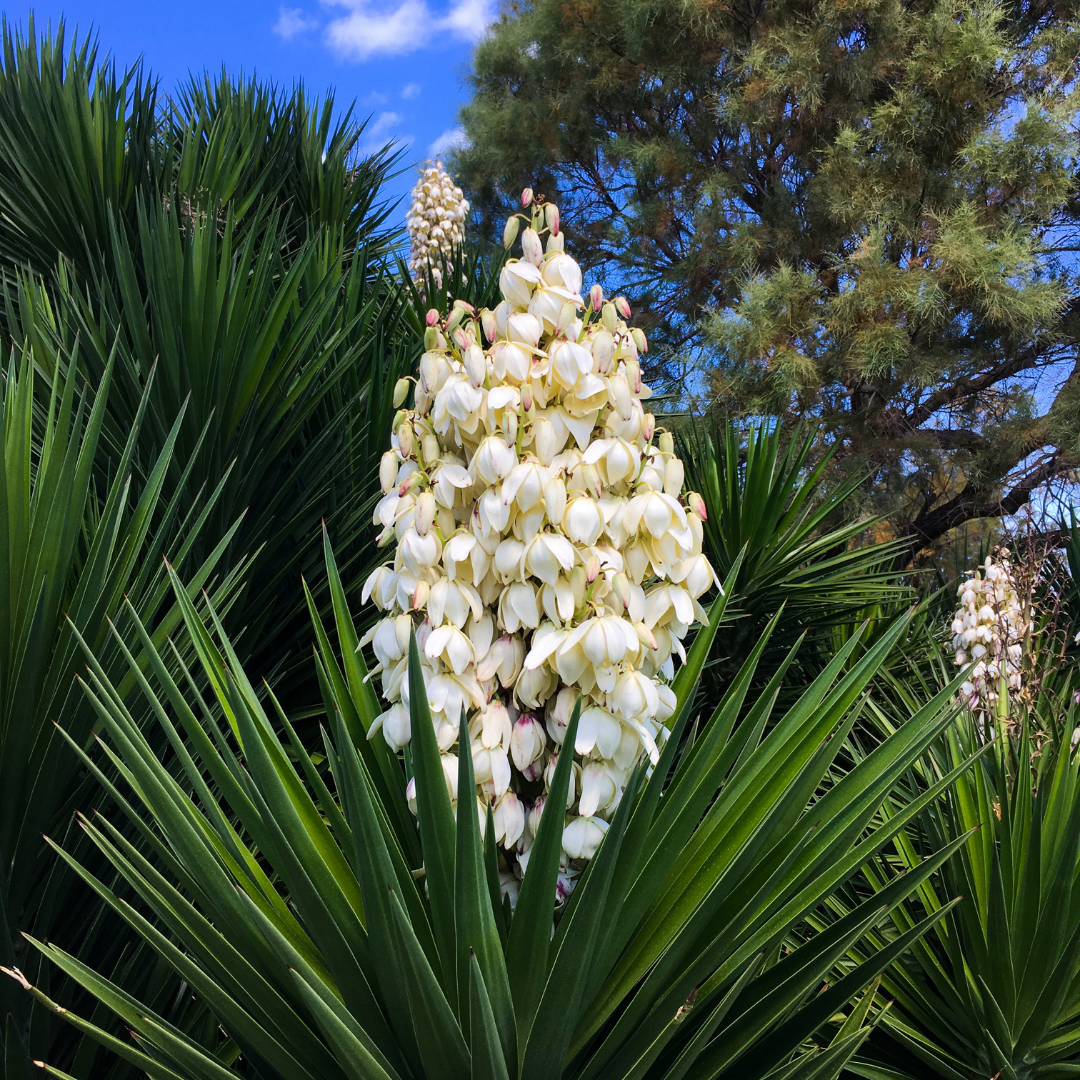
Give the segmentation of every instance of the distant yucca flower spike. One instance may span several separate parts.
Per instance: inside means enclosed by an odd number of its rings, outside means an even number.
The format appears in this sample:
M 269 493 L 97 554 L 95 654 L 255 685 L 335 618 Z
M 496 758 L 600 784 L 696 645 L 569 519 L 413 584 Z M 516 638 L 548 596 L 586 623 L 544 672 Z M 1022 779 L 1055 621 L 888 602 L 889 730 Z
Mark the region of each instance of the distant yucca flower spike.
M 586 304 L 580 267 L 563 249 L 564 232 L 529 226 L 520 231 L 523 258 L 508 260 L 500 276 L 501 302 L 494 311 L 455 306 L 446 320 L 428 317 L 426 350 L 420 360 L 413 409 L 401 411 L 380 474 L 384 496 L 374 511 L 382 545 L 394 544 L 395 559 L 368 578 L 363 594 L 388 614 L 369 634 L 388 709 L 372 727 L 397 751 L 410 740 L 407 667 L 409 634 L 415 629 L 436 735 L 452 800 L 475 798 L 482 827 L 489 807 L 508 882 L 523 875 L 568 722 L 580 694 L 582 702 L 563 836 L 563 897 L 601 841 L 632 771 L 646 755 L 655 763 L 677 700 L 669 684 L 690 624 L 708 619 L 698 599 L 718 581 L 702 549 L 704 502 L 683 490 L 683 470 L 669 432 L 660 431 L 641 403 L 650 396 L 638 369 L 641 336 L 625 324 L 626 303 L 602 305 L 594 291 Z M 477 791 L 457 791 L 458 754 L 471 754 Z M 468 716 L 469 747 L 457 746 L 462 708 Z M 532 222 L 559 220 L 547 203 Z
M 460 246 L 464 239 L 464 225 L 469 209 L 469 204 L 440 161 L 423 169 L 412 193 L 412 203 L 406 223 L 411 243 L 409 268 L 418 284 L 422 284 L 430 270 L 440 288 L 442 281 L 442 259 L 448 262 L 455 248 Z
M 1025 639 L 1032 629 L 1031 615 L 1020 596 L 1014 571 L 1006 555 L 1002 554 L 996 561 L 988 555 L 983 565 L 957 588 L 960 604 L 951 624 L 952 641 L 957 665 L 968 668 L 967 679 L 961 688 L 961 698 L 984 725 L 992 724 L 999 702 L 1001 681 L 1003 676 L 1010 696 L 1019 694 L 1023 686 L 1023 656 Z

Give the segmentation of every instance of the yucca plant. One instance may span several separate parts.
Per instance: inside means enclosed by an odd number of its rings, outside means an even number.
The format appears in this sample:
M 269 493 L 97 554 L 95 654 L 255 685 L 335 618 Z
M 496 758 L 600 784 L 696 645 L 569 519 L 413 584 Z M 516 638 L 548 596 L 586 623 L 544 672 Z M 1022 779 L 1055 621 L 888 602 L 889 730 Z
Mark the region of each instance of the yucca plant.
M 195 558 L 204 556 L 246 511 L 229 558 L 257 555 L 251 586 L 230 623 L 263 673 L 296 650 L 292 636 L 306 621 L 299 581 L 321 519 L 327 519 L 346 558 L 367 562 L 371 524 L 364 498 L 374 488 L 375 454 L 389 439 L 392 387 L 418 344 L 415 317 L 393 274 L 395 236 L 380 189 L 397 161 L 388 150 L 359 154 L 363 126 L 333 116 L 333 104 L 252 80 L 195 78 L 168 101 L 138 68 L 123 76 L 85 40 L 67 46 L 63 25 L 39 41 L 32 21 L 23 36 L 4 23 L 4 56 L 0 79 L 0 260 L 8 290 L 2 318 L 14 339 L 35 348 L 43 360 L 80 342 L 79 362 L 92 383 L 111 362 L 114 377 L 102 437 L 120 448 L 146 392 L 148 396 L 134 459 L 147 471 L 169 437 L 180 406 L 188 402 L 176 439 L 178 461 L 199 453 L 182 498 L 190 502 L 203 482 L 224 486 L 196 545 Z M 169 487 L 182 482 L 176 462 L 170 465 Z
M 920 865 L 920 851 L 969 836 L 938 875 L 922 884 L 911 904 L 893 911 L 888 933 L 873 932 L 868 940 L 882 949 L 924 915 L 955 903 L 948 915 L 885 974 L 883 986 L 893 1001 L 874 1049 L 850 1068 L 858 1075 L 880 1080 L 933 1076 L 967 1080 L 995 1076 L 1015 1080 L 1080 1074 L 1080 897 L 1076 889 L 1080 858 L 1080 760 L 1068 743 L 1078 719 L 1075 707 L 1046 693 L 1040 707 L 1058 713 L 1058 738 L 1049 737 L 1036 715 L 1013 717 L 1018 737 L 1001 736 L 987 744 L 967 715 L 932 748 L 930 769 L 915 774 L 891 803 L 900 807 L 911 796 L 981 748 L 983 758 L 941 800 L 927 807 L 912 828 L 898 835 L 895 855 L 869 863 L 866 877 L 875 890 L 887 888 L 905 868 Z M 861 963 L 873 952 L 860 947 L 852 956 Z
M 681 431 L 679 443 L 686 470 L 686 486 L 701 493 L 709 515 L 704 524 L 704 551 L 722 577 L 739 561 L 741 565 L 733 587 L 731 609 L 737 620 L 727 647 L 728 659 L 720 667 L 721 677 L 729 677 L 749 653 L 768 620 L 783 606 L 785 612 L 776 655 L 777 661 L 802 632 L 810 635 L 801 660 L 815 670 L 833 651 L 832 629 L 884 604 L 901 611 L 908 596 L 890 566 L 896 549 L 893 544 L 861 542 L 874 521 L 848 519 L 851 497 L 859 482 L 856 477 L 831 489 L 827 482 L 830 450 L 813 467 L 809 462 L 817 440 L 812 431 L 798 430 L 788 436 L 778 425 L 742 427 L 728 420 L 696 424 Z
M 171 770 L 117 699 L 115 681 L 92 657 L 85 691 L 109 739 L 104 753 L 126 779 L 115 803 L 142 831 L 137 841 L 106 817 L 80 824 L 126 885 L 113 891 L 57 844 L 61 857 L 175 969 L 221 1024 L 197 1040 L 63 948 L 34 939 L 38 949 L 119 1016 L 135 1035 L 132 1043 L 69 1011 L 64 1017 L 153 1078 L 222 1078 L 243 1074 L 285 1078 L 530 1077 L 834 1077 L 865 1037 L 869 997 L 837 1028 L 829 1022 L 927 928 L 918 925 L 833 985 L 823 982 L 833 966 L 896 902 L 916 888 L 967 837 L 961 837 L 826 931 L 791 949 L 807 916 L 956 778 L 947 774 L 882 827 L 876 818 L 890 788 L 949 722 L 948 692 L 932 699 L 865 761 L 850 768 L 844 748 L 869 678 L 904 627 L 898 626 L 846 672 L 842 652 L 782 717 L 772 715 L 783 671 L 751 703 L 746 700 L 762 642 L 709 719 L 694 716 L 694 688 L 724 609 L 720 598 L 675 682 L 680 711 L 657 766 L 635 772 L 603 843 L 565 908 L 555 903 L 563 813 L 572 756 L 562 754 L 515 909 L 502 898 L 490 816 L 485 827 L 468 797 L 456 815 L 441 767 L 413 643 L 411 672 L 417 819 L 407 809 L 405 772 L 384 742 L 364 737 L 378 711 L 329 544 L 325 545 L 338 649 L 316 619 L 316 661 L 326 706 L 323 757 L 304 749 L 273 695 L 255 693 L 216 617 L 207 625 L 178 588 L 209 694 L 192 671 L 177 680 L 133 610 L 131 644 L 149 659 L 139 684 L 173 750 Z M 461 791 L 472 791 L 470 755 L 463 754 Z M 37 1002 L 54 1007 L 42 987 L 30 987 Z
M 221 574 L 220 561 L 230 533 L 199 562 L 191 551 L 219 493 L 185 504 L 166 487 L 183 409 L 148 474 L 140 477 L 133 461 L 149 395 L 144 397 L 126 442 L 107 463 L 101 438 L 113 370 L 108 366 L 96 390 L 83 383 L 75 357 L 52 356 L 49 365 L 57 376 L 50 384 L 35 372 L 35 362 L 47 359 L 28 350 L 14 350 L 6 372 L 0 374 L 0 928 L 0 951 L 9 965 L 24 954 L 19 928 L 53 937 L 61 914 L 63 940 L 78 942 L 99 909 L 72 899 L 69 878 L 57 878 L 40 842 L 43 830 L 64 829 L 73 804 L 92 805 L 95 789 L 86 787 L 80 763 L 53 726 L 59 722 L 69 739 L 85 749 L 93 738 L 96 717 L 81 693 L 72 689 L 74 672 L 83 665 L 80 638 L 93 647 L 125 696 L 135 679 L 124 680 L 121 652 L 109 641 L 107 619 L 119 617 L 122 598 L 156 627 L 156 641 L 183 630 L 163 566 L 166 556 L 185 577 L 192 596 L 212 582 L 219 604 L 226 609 L 235 596 L 237 574 Z M 12 1019 L 7 1026 L 8 1054 L 18 1058 L 28 1014 L 24 997 L 5 990 L 0 1007 Z M 184 475 L 193 467 L 190 458 L 180 469 Z M 36 1032 L 39 1045 L 47 1031 Z

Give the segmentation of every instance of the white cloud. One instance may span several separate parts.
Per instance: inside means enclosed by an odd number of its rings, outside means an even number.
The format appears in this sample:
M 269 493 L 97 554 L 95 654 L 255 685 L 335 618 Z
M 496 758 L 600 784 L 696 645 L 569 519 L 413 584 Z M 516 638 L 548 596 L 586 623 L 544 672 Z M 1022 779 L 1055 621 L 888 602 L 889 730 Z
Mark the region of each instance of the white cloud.
M 452 150 L 463 147 L 468 145 L 468 140 L 462 127 L 454 127 L 443 132 L 429 147 L 429 152 L 433 157 L 449 153 Z
M 348 9 L 348 13 L 330 21 L 326 29 L 326 41 L 341 56 L 362 61 L 374 55 L 400 55 L 424 48 L 438 35 L 449 33 L 452 37 L 472 42 L 479 39 L 495 17 L 495 0 L 455 0 L 441 12 L 432 11 L 426 0 L 400 0 L 396 6 L 387 6 L 367 0 L 333 0 L 337 5 Z
M 379 114 L 368 126 L 365 130 L 365 134 L 368 139 L 373 139 L 385 133 L 392 128 L 397 126 L 402 121 L 402 116 L 394 112 L 387 111 Z
M 273 28 L 275 33 L 287 41 L 302 33 L 315 29 L 318 25 L 317 20 L 306 14 L 301 8 L 286 8 L 282 5 L 279 9 L 279 17 Z
M 417 98 L 421 92 L 421 86 L 417 83 L 409 83 L 402 88 L 401 93 L 402 100 L 411 100 Z

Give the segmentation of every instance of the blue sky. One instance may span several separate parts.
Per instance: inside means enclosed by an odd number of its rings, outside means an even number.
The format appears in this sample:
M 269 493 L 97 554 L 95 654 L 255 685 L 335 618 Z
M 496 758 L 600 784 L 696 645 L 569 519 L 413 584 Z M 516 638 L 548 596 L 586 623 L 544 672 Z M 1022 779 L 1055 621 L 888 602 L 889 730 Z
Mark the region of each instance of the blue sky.
M 183 4 L 151 0 L 52 0 L 32 4 L 39 30 L 63 16 L 69 29 L 95 30 L 102 48 L 126 66 L 142 58 L 167 92 L 191 70 L 218 69 L 223 63 L 230 72 L 253 72 L 287 85 L 301 79 L 310 91 L 335 90 L 339 109 L 355 101 L 355 115 L 371 118 L 367 139 L 373 144 L 396 138 L 406 147 L 405 163 L 419 162 L 448 147 L 459 134 L 457 110 L 467 95 L 465 80 L 473 47 L 496 12 L 496 0 L 288 0 L 283 4 L 245 0 L 188 0 Z M 8 20 L 25 25 L 30 7 L 3 6 Z M 401 195 L 412 185 L 411 174 L 393 183 L 392 194 Z

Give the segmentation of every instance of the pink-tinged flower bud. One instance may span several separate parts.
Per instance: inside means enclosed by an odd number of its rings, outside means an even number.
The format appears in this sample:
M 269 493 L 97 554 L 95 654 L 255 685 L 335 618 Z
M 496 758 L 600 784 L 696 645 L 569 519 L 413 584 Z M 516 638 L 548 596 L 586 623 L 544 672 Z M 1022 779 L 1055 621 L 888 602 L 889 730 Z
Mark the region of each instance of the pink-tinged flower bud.
M 601 284 L 597 283 L 592 286 L 589 293 L 591 305 L 593 312 L 600 312 L 603 300 L 603 292 Z
M 624 363 L 625 374 L 631 390 L 634 395 L 640 395 L 642 388 L 642 382 L 639 363 L 635 360 L 626 360 Z
M 396 453 L 390 449 L 382 455 L 380 463 L 380 486 L 383 493 L 389 493 L 394 486 L 398 468 L 398 461 Z
M 418 497 L 414 520 L 414 529 L 419 536 L 426 536 L 435 518 L 437 507 L 434 495 L 430 491 L 426 491 Z
M 522 407 L 525 412 L 531 412 L 534 402 L 534 393 L 531 384 L 526 383 L 521 388 L 520 394 Z
M 639 352 L 643 354 L 647 353 L 648 349 L 647 339 L 643 331 L 636 327 L 631 330 L 631 334 Z
M 463 310 L 466 313 L 470 315 L 475 315 L 475 307 L 470 303 L 462 299 L 458 299 L 454 301 L 454 308 Z
M 625 319 L 631 318 L 631 309 L 627 300 L 624 296 L 620 296 L 615 299 L 615 305 L 620 315 Z
M 642 436 L 646 444 L 650 443 L 655 430 L 655 416 L 650 413 L 646 413 L 643 418 L 642 425 Z
M 547 204 L 545 211 L 547 225 L 553 236 L 558 236 L 560 229 L 560 217 L 558 207 L 553 204 Z
M 705 503 L 702 497 L 699 493 L 691 491 L 686 493 L 685 498 L 687 506 L 694 515 L 704 522 L 708 517 Z
M 445 328 L 448 333 L 454 331 L 462 322 L 466 314 L 464 310 L 455 306 L 451 312 L 446 324 Z
M 624 573 L 619 573 L 614 576 L 611 581 L 612 589 L 614 595 L 618 602 L 625 610 L 628 606 L 631 593 L 631 588 L 629 580 Z
M 533 189 L 527 187 L 522 191 L 521 198 L 521 204 L 524 209 L 530 206 L 533 200 Z
M 454 330 L 453 339 L 459 350 L 464 351 L 469 347 L 469 341 L 467 336 L 462 328 L 459 327 Z
M 421 580 L 418 584 L 412 599 L 412 608 L 415 612 L 421 610 L 426 604 L 430 591 L 430 586 L 427 581 Z
M 398 488 L 398 494 L 402 499 L 421 483 L 422 475 L 419 471 L 414 471 L 408 475 Z
M 543 727 L 532 713 L 523 713 L 513 725 L 510 742 L 511 757 L 518 769 L 523 771 L 535 762 L 544 752 L 546 741 L 546 734 Z
M 440 319 L 440 314 L 438 310 L 434 308 L 427 310 L 425 322 L 427 327 L 433 327 L 437 325 Z
M 520 227 L 520 219 L 516 216 L 508 219 L 504 227 L 502 241 L 504 249 L 509 250 L 512 246 L 517 237 Z
M 408 378 L 404 377 L 397 380 L 393 394 L 393 405 L 395 409 L 401 407 L 405 400 L 408 394 L 410 382 Z
M 527 828 L 530 834 L 535 837 L 538 830 L 544 807 L 546 800 L 546 795 L 541 795 L 537 799 L 530 810 L 527 816 Z
M 597 578 L 600 572 L 600 561 L 598 556 L 592 555 L 586 563 L 585 570 L 586 580 L 588 584 L 592 584 Z
M 535 230 L 527 227 L 522 235 L 522 247 L 524 259 L 535 266 L 539 266 L 543 259 L 543 248 L 539 236 Z
M 617 317 L 614 305 L 609 302 L 603 304 L 602 311 L 602 318 L 603 324 L 609 333 L 614 333 L 617 328 Z
M 414 445 L 414 435 L 411 423 L 403 423 L 398 431 L 399 448 L 403 457 L 407 458 L 412 456 Z
M 484 334 L 489 344 L 494 342 L 497 338 L 498 334 L 498 328 L 496 316 L 493 311 L 485 308 L 481 313 L 481 322 Z

